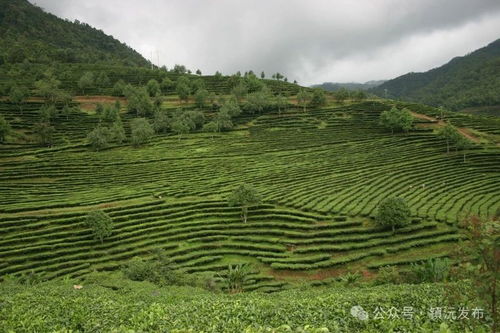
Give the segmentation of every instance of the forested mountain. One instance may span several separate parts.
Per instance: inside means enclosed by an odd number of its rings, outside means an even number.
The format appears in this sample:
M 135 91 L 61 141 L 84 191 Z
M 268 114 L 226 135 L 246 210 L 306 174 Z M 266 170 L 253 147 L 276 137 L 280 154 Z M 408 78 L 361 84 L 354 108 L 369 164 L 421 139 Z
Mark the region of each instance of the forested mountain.
M 31 4 L 26 0 L 0 0 L 0 64 L 13 64 L 27 61 L 31 63 L 50 63 L 55 61 L 66 63 L 91 63 L 102 62 L 136 66 L 146 66 L 149 62 L 133 49 L 101 31 L 79 21 L 72 22 L 58 18 L 54 15 L 45 12 L 40 8 Z
M 359 83 L 351 82 L 346 83 L 330 82 L 325 82 L 321 84 L 316 84 L 311 87 L 317 88 L 321 88 L 328 91 L 337 91 L 342 89 L 353 90 L 367 90 L 376 87 L 385 82 L 384 80 L 374 80 L 363 83 Z
M 386 82 L 378 87 L 371 89 L 373 93 L 391 98 L 398 98 L 436 106 L 442 105 L 451 109 L 456 110 L 468 107 L 494 105 L 500 104 L 500 38 L 487 46 L 461 57 L 456 57 L 446 64 L 442 66 L 423 73 L 409 73 Z

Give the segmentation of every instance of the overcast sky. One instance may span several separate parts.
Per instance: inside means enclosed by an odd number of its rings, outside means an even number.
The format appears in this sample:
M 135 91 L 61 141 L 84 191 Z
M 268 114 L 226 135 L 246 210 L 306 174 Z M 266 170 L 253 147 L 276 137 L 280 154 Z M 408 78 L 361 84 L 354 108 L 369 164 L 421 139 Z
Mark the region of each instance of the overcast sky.
M 47 11 L 64 18 L 86 22 L 134 48 L 147 58 L 157 62 L 170 68 L 175 64 L 183 64 L 194 71 L 199 68 L 203 73 L 210 74 L 218 70 L 225 74 L 252 69 L 256 74 L 263 70 L 268 75 L 279 72 L 303 85 L 325 82 L 364 82 L 369 80 L 388 79 L 413 71 L 424 71 L 442 65 L 455 56 L 466 54 L 500 37 L 500 0 L 231 0 L 29 0 Z

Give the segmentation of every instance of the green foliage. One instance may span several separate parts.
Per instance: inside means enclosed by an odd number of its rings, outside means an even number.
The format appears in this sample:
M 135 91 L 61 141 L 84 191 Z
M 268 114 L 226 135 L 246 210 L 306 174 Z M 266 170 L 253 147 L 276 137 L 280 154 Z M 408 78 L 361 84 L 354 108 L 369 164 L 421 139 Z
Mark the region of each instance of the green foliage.
M 241 110 L 236 100 L 230 99 L 222 105 L 219 112 L 224 113 L 226 113 L 232 118 L 239 116 L 241 114 Z
M 489 218 L 482 218 L 475 216 L 470 216 L 460 223 L 465 232 L 466 239 L 458 245 L 458 256 L 460 260 L 470 259 L 469 268 L 469 277 L 473 283 L 473 291 L 488 307 L 493 315 L 493 332 L 499 327 L 498 301 L 500 297 L 499 279 L 500 275 L 500 223 L 497 210 L 496 216 Z
M 130 125 L 131 129 L 131 141 L 134 146 L 139 146 L 146 143 L 150 141 L 154 134 L 154 130 L 148 120 L 144 118 L 136 118 L 131 121 Z
M 153 126 L 154 129 L 156 133 L 166 133 L 170 126 L 170 120 L 168 116 L 168 113 L 164 111 L 156 111 L 154 115 Z
M 414 282 L 418 283 L 429 282 L 442 282 L 447 280 L 450 273 L 451 261 L 447 258 L 432 258 L 428 260 L 417 264 L 413 263 L 411 266 L 411 273 L 414 277 Z
M 453 110 L 458 110 L 469 107 L 500 104 L 500 83 L 498 79 L 498 68 L 500 49 L 500 38 L 485 47 L 477 50 L 465 56 L 455 58 L 446 64 L 442 66 L 423 73 L 409 73 L 388 81 L 371 90 L 380 96 L 385 97 L 385 90 L 390 98 L 414 101 L 424 104 L 436 106 L 442 105 Z
M 36 123 L 33 127 L 33 133 L 35 138 L 35 142 L 40 145 L 43 146 L 50 146 L 53 144 L 54 140 L 55 128 L 52 126 L 47 122 L 39 122 L 41 123 Z
M 304 111 L 305 113 L 307 109 L 306 108 L 309 102 L 311 101 L 312 97 L 311 93 L 305 89 L 301 89 L 297 95 L 297 98 L 298 104 L 302 106 Z
M 125 93 L 128 101 L 127 108 L 128 112 L 135 112 L 137 117 L 144 116 L 153 115 L 153 104 L 146 89 L 142 87 L 136 88 L 128 87 Z
M 253 114 L 257 113 L 258 114 L 262 113 L 264 110 L 270 107 L 272 102 L 271 95 L 269 89 L 263 88 L 261 90 L 254 92 L 248 94 L 246 102 L 244 106 L 244 110 L 249 113 Z
M 219 128 L 216 122 L 212 121 L 203 125 L 203 129 L 202 127 L 203 132 L 214 133 L 218 132 L 219 130 Z M 212 137 L 213 139 L 213 134 Z
M 240 81 L 231 91 L 231 92 L 235 97 L 238 101 L 240 101 L 246 96 L 248 92 L 248 88 L 247 87 L 243 81 Z
M 403 198 L 397 197 L 392 197 L 384 200 L 379 204 L 376 217 L 376 222 L 380 225 L 384 227 L 391 227 L 394 233 L 395 227 L 402 227 L 410 223 L 411 212 L 406 202 Z
M 380 124 L 391 131 L 391 133 L 398 132 L 408 132 L 412 128 L 413 122 L 413 117 L 409 111 L 405 109 L 400 110 L 393 106 L 389 111 L 383 111 L 380 116 Z
M 288 99 L 284 96 L 280 94 L 276 96 L 274 100 L 276 106 L 278 110 L 278 114 L 281 115 L 282 108 L 283 109 L 287 110 L 286 109 L 288 105 Z
M 190 83 L 189 78 L 185 76 L 181 76 L 177 81 L 176 88 L 176 92 L 179 97 L 180 100 L 186 102 L 188 101 L 189 96 L 191 93 Z
M 249 275 L 251 271 L 251 265 L 246 263 L 244 264 L 228 265 L 228 267 L 224 274 L 219 274 L 220 279 L 223 281 L 225 290 L 230 293 L 235 293 L 242 292 L 245 282 L 249 279 Z
M 450 149 L 450 145 L 457 143 L 460 140 L 461 136 L 457 129 L 452 125 L 448 123 L 444 126 L 439 128 L 436 134 L 440 138 L 446 141 L 447 149 L 447 153 L 449 153 Z
M 325 106 L 327 102 L 326 97 L 324 90 L 319 88 L 314 88 L 316 89 L 313 89 L 311 100 L 310 99 L 309 106 L 312 107 L 320 107 Z
M 78 81 L 78 86 L 81 90 L 84 95 L 85 95 L 85 91 L 89 88 L 93 87 L 95 83 L 94 74 L 91 72 L 87 72 L 83 74 L 83 75 Z
M 257 205 L 262 201 L 257 191 L 253 186 L 246 184 L 241 184 L 234 190 L 228 198 L 228 202 L 229 206 L 236 206 L 241 207 L 242 211 L 242 221 L 247 223 L 248 207 Z
M 0 49 L 5 60 L 8 64 L 31 64 L 84 63 L 94 64 L 103 62 L 114 65 L 121 64 L 129 66 L 145 66 L 149 63 L 140 54 L 129 47 L 98 29 L 77 20 L 73 21 L 59 18 L 26 1 L 2 1 L 0 8 Z
M 95 129 L 90 132 L 87 136 L 87 141 L 93 150 L 98 151 L 99 151 L 109 146 L 109 142 L 112 138 L 112 134 L 110 132 L 108 128 L 101 126 L 97 126 Z
M 207 100 L 209 96 L 209 92 L 206 89 L 202 88 L 197 90 L 194 96 L 196 106 L 200 108 L 204 108 L 206 105 Z
M 349 94 L 350 95 L 348 90 L 344 88 L 340 88 L 335 94 L 335 96 L 336 100 L 342 104 L 345 100 L 349 98 Z
M 113 229 L 113 222 L 111 218 L 103 211 L 101 210 L 92 211 L 87 214 L 85 221 L 86 225 L 91 229 L 95 239 L 99 240 L 102 244 L 105 238 L 109 237 L 112 233 Z
M 19 87 L 16 86 L 12 87 L 9 94 L 9 98 L 10 102 L 17 105 L 22 115 L 23 108 L 23 104 L 27 101 L 26 100 L 29 96 L 29 90 L 25 87 Z
M 119 79 L 114 85 L 112 89 L 112 95 L 115 96 L 125 96 L 125 92 L 126 86 L 125 82 L 121 79 Z
M 114 122 L 111 128 L 110 127 L 111 140 L 119 144 L 123 143 L 126 139 L 126 135 L 121 121 L 118 117 L 118 120 Z
M 361 273 L 357 272 L 349 272 L 345 274 L 340 278 L 343 283 L 347 285 L 352 285 L 359 281 L 360 280 L 362 276 Z
M 166 77 L 164 77 L 160 84 L 161 90 L 165 93 L 172 91 L 172 90 L 175 86 L 175 84 L 170 78 Z
M 148 93 L 150 97 L 155 97 L 161 94 L 160 84 L 154 79 L 152 79 L 148 81 L 146 88 Z
M 231 121 L 231 116 L 229 113 L 222 111 L 224 110 L 219 110 L 214 118 L 214 121 L 212 121 L 216 124 L 218 131 L 218 132 L 231 129 L 233 126 L 232 119 Z
M 5 142 L 6 136 L 10 133 L 11 129 L 11 127 L 10 125 L 5 118 L 1 115 L 0 116 L 0 143 Z
M 379 269 L 375 280 L 375 284 L 398 284 L 403 282 L 403 278 L 400 273 L 397 267 L 395 266 L 384 266 Z

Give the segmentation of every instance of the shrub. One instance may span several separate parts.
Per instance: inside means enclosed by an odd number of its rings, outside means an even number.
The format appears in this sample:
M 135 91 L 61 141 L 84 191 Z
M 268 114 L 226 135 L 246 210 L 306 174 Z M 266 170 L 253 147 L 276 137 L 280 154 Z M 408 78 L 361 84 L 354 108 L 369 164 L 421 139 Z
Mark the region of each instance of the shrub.
M 410 274 L 413 276 L 414 282 L 418 283 L 429 282 L 441 282 L 447 280 L 450 272 L 451 265 L 451 261 L 446 258 L 435 258 L 416 264 L 414 262 L 411 266 Z
M 102 244 L 104 239 L 112 234 L 113 222 L 111 218 L 104 212 L 100 210 L 96 210 L 98 211 L 93 211 L 88 214 L 85 221 L 88 227 L 92 229 L 95 238 L 100 240 Z

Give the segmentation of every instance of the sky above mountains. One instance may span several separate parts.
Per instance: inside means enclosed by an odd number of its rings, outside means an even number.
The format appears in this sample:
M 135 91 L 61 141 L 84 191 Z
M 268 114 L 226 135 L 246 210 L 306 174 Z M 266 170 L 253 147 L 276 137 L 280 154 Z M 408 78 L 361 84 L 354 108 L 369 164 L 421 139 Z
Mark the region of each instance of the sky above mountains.
M 199 68 L 206 75 L 218 70 L 225 74 L 251 70 L 257 73 L 264 71 L 269 78 L 272 73 L 279 72 L 303 85 L 325 82 L 364 82 L 370 80 L 389 79 L 410 72 L 425 71 L 443 64 L 455 56 L 467 54 L 500 38 L 500 0 L 359 0 L 311 0 L 307 1 L 291 0 L 141 0 L 29 0 L 47 11 L 66 19 L 83 21 L 126 43 L 154 62 L 171 68 L 176 64 L 183 64 L 194 71 Z

